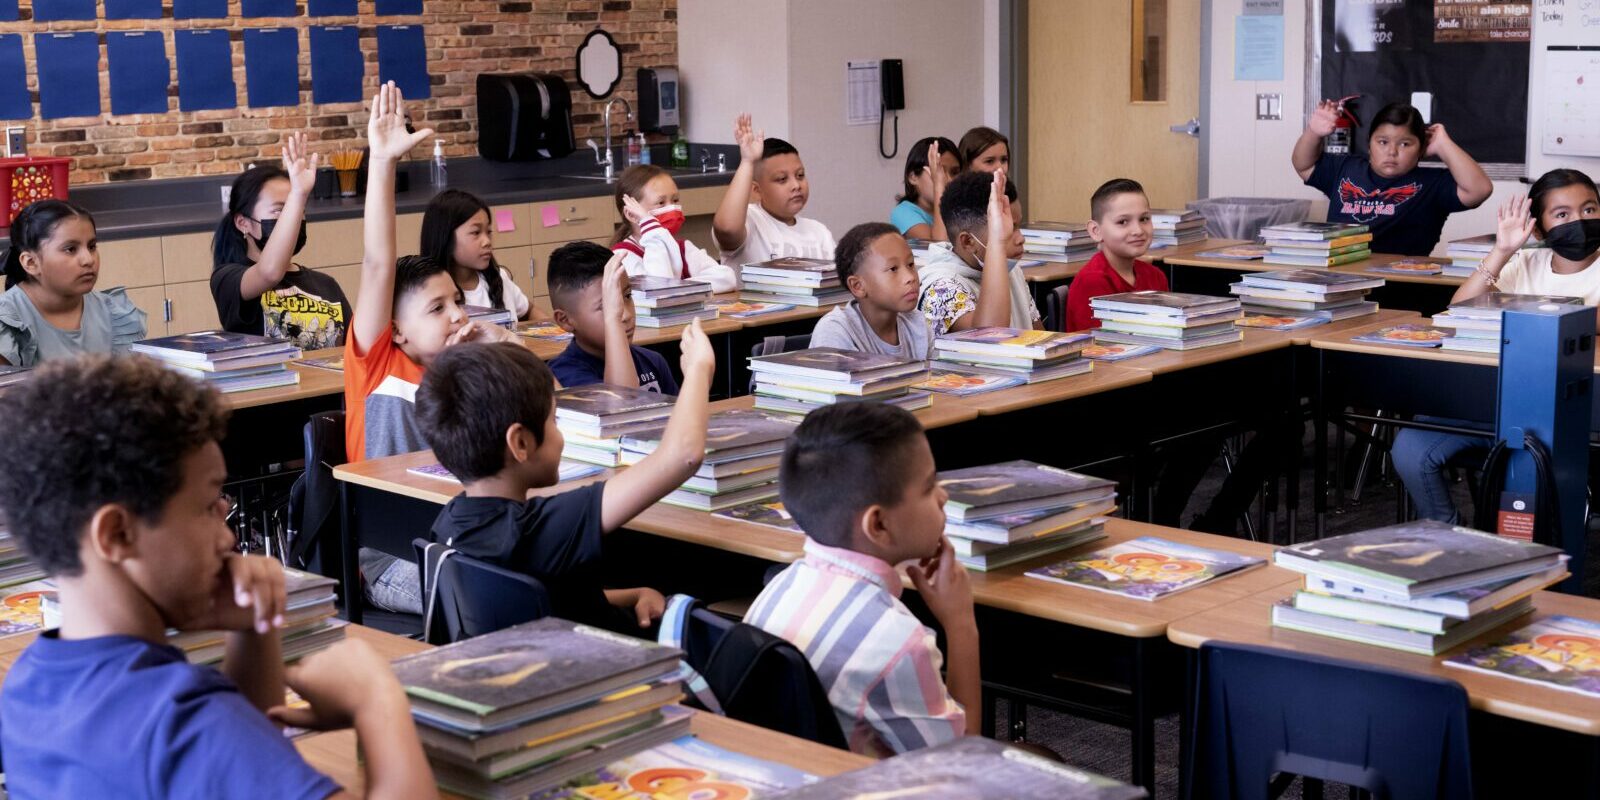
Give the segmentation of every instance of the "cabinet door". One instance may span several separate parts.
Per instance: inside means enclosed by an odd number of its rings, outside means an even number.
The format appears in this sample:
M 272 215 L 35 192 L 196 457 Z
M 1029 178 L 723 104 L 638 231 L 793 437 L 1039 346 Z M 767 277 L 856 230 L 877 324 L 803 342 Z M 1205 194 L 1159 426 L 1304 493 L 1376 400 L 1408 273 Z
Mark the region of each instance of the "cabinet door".
M 165 299 L 164 286 L 153 286 L 128 289 L 126 293 L 130 300 L 146 314 L 146 338 L 155 338 L 167 335 L 167 323 L 165 317 Z
M 714 214 L 726 191 L 727 186 L 710 186 L 687 189 L 680 191 L 680 201 L 685 215 L 689 217 Z
M 395 230 L 397 255 L 417 254 L 421 252 L 420 243 L 420 237 L 423 215 L 422 213 L 397 214 Z
M 339 284 L 347 299 L 353 308 L 357 301 L 361 280 L 361 264 L 354 264 L 320 268 L 315 271 L 334 278 Z
M 619 218 L 612 196 L 600 196 L 541 202 L 532 204 L 532 231 L 531 242 L 535 244 L 552 244 L 581 239 L 609 238 Z
M 170 314 L 167 335 L 173 335 L 220 328 L 218 313 L 207 280 L 168 284 L 165 289 Z
M 494 252 L 495 258 L 499 264 L 510 272 L 515 283 L 530 298 L 534 296 L 531 278 L 532 271 L 530 262 L 532 255 L 533 247 L 527 246 L 501 247 L 497 241 Z
M 313 267 L 325 267 L 360 263 L 363 255 L 363 219 L 353 218 L 309 223 L 307 227 L 307 245 L 295 259 L 300 265 Z M 415 249 L 408 250 L 400 245 L 396 253 L 401 255 L 414 253 Z M 397 243 L 404 240 L 397 238 Z
M 142 287 L 158 287 L 164 282 L 162 242 L 159 236 L 146 238 L 103 241 L 98 244 L 100 270 L 97 287 L 102 289 L 119 286 L 131 288 Z
M 213 260 L 210 233 L 188 233 L 162 237 L 162 245 L 164 269 L 164 282 L 170 284 L 183 282 L 208 280 L 213 266 Z
M 567 241 L 542 244 L 536 244 L 529 248 L 531 255 L 530 267 L 532 271 L 532 291 L 530 298 L 548 297 L 549 292 L 547 278 L 547 268 L 551 254 Z M 609 245 L 609 236 L 588 240 L 604 246 Z

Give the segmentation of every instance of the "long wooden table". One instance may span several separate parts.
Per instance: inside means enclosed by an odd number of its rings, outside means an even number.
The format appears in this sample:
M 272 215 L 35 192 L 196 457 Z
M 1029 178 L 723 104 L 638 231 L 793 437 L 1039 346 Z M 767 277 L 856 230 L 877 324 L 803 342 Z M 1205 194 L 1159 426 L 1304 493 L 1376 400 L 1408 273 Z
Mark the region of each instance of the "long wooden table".
M 1404 259 L 1417 257 L 1375 253 L 1365 260 L 1330 268 L 1335 272 L 1385 279 L 1386 285 L 1373 292 L 1372 298 L 1387 307 L 1408 309 L 1430 314 L 1445 309 L 1456 288 L 1463 284 L 1466 278 L 1438 275 L 1392 273 L 1373 269 Z M 1196 249 L 1155 256 L 1167 269 L 1173 290 L 1203 294 L 1228 295 L 1228 285 L 1247 273 L 1301 269 L 1293 266 L 1268 264 L 1260 260 L 1244 260 L 1201 257 Z

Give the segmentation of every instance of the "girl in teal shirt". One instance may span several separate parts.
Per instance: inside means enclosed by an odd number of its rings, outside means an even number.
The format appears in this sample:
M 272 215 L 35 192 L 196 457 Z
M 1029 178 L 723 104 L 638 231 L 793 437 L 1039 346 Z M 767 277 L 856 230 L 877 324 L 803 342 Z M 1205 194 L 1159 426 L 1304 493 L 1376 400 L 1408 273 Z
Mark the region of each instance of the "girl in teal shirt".
M 928 137 L 918 141 L 909 150 L 903 177 L 904 190 L 890 216 L 890 221 L 907 239 L 921 239 L 946 242 L 947 238 L 942 220 L 938 218 L 938 204 L 945 185 L 959 173 L 960 166 L 957 145 L 945 137 Z M 937 163 L 938 169 L 929 169 L 929 163 Z

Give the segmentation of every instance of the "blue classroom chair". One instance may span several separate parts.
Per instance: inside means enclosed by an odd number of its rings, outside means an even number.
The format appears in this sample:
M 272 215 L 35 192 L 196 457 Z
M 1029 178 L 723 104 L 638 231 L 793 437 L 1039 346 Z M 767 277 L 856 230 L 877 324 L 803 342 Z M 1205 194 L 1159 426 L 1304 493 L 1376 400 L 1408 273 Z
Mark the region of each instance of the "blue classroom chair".
M 413 541 L 422 578 L 422 592 L 425 599 L 424 640 L 432 644 L 447 644 L 542 618 L 550 614 L 550 601 L 547 589 L 538 579 L 473 558 L 441 544 L 418 538 Z

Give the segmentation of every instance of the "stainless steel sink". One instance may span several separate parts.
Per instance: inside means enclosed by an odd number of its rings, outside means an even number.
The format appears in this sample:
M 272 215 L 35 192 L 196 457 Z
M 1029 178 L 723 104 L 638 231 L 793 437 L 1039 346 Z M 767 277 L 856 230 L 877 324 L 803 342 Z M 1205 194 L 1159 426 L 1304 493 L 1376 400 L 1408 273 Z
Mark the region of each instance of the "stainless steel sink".
M 681 168 L 663 167 L 670 176 L 691 176 L 705 174 L 717 174 L 714 170 L 703 173 L 697 169 L 689 168 Z M 606 180 L 603 173 L 589 173 L 587 174 L 562 174 L 557 177 L 581 180 L 602 181 Z

